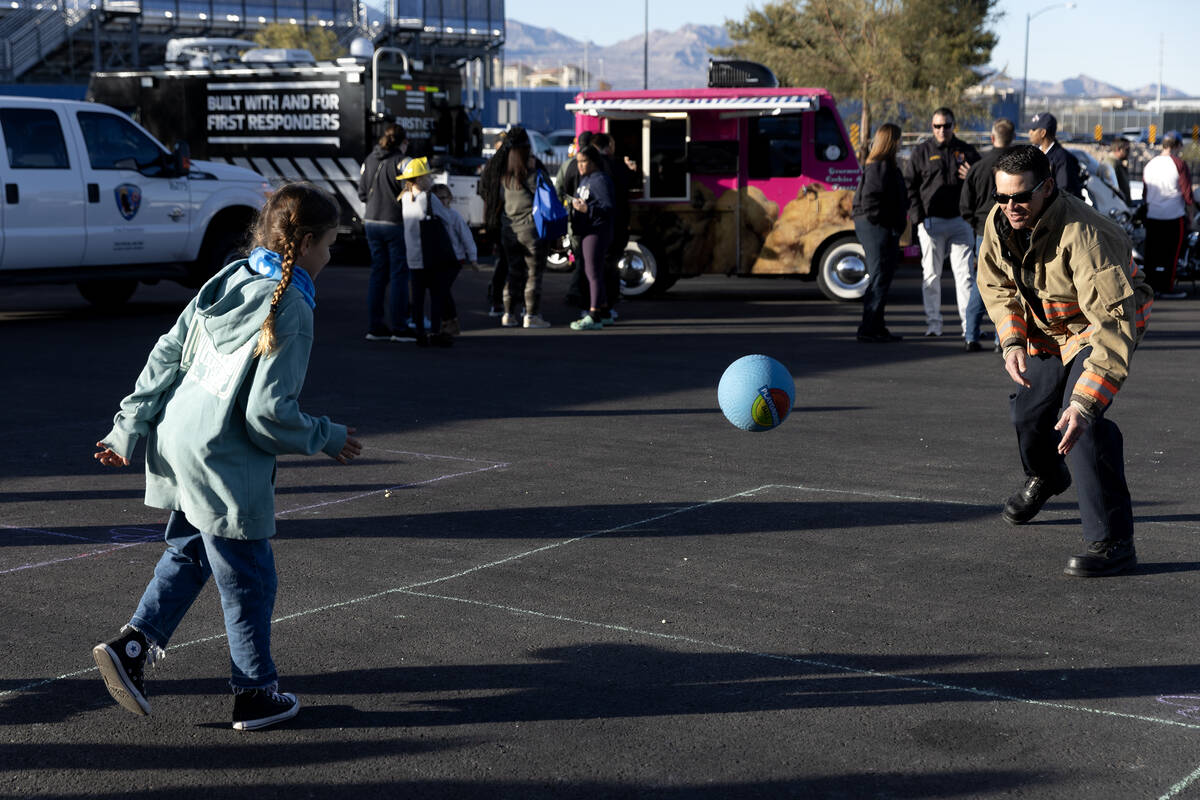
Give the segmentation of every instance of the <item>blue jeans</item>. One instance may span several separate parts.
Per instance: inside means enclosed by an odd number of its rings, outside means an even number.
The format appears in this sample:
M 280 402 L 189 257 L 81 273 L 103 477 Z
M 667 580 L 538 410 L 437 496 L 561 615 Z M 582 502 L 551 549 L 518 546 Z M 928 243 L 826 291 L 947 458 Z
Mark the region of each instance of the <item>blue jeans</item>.
M 979 291 L 977 279 L 973 283 L 966 311 L 965 329 L 964 338 L 966 342 L 978 341 L 981 334 L 981 324 L 986 314 L 986 310 Z M 982 236 L 976 234 L 974 248 L 976 266 L 978 263 L 978 256 L 982 241 Z
M 174 511 L 167 523 L 164 537 L 167 546 L 129 624 L 163 649 L 212 574 L 220 596 L 231 657 L 231 686 L 236 690 L 270 687 L 277 683 L 277 672 L 270 654 L 270 624 L 278 584 L 270 540 L 237 540 L 204 534 L 189 523 L 182 512 Z
M 384 301 L 389 283 L 391 284 L 390 327 L 394 332 L 406 328 L 409 315 L 409 300 L 408 269 L 403 225 L 366 221 L 364 227 L 372 262 L 368 288 L 368 328 L 373 331 L 384 327 Z

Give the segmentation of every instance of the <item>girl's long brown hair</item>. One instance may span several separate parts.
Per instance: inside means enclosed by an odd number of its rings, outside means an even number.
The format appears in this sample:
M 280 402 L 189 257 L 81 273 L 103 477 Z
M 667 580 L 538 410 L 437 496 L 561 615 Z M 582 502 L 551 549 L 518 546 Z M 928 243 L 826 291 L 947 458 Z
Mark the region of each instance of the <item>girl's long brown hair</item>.
M 870 150 L 866 160 L 867 164 L 883 160 L 894 162 L 901 138 L 901 129 L 893 123 L 885 123 L 878 128 L 874 136 Z
M 528 160 L 531 154 L 531 145 L 527 143 L 522 143 L 511 147 L 508 153 L 505 170 L 502 177 L 502 183 L 506 188 L 515 189 L 525 186 L 529 175 L 528 166 Z
M 269 355 L 277 349 L 275 330 L 276 315 L 281 298 L 291 282 L 297 249 L 306 235 L 311 234 L 318 240 L 338 224 L 340 213 L 337 203 L 328 193 L 309 183 L 298 182 L 283 185 L 273 193 L 260 213 L 252 232 L 253 246 L 261 246 L 281 255 L 282 277 L 272 296 L 269 313 L 261 328 L 254 356 Z

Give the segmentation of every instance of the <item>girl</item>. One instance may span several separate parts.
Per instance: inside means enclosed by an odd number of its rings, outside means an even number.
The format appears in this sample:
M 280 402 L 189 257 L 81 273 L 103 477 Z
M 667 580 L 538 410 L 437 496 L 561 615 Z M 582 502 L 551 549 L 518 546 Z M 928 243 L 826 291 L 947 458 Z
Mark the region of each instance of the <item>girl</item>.
M 532 154 L 529 136 L 523 128 L 514 127 L 506 138 L 509 150 L 500 182 L 503 195 L 502 244 L 508 255 L 509 279 L 504 292 L 504 312 L 501 324 L 506 327 L 516 327 L 522 323 L 517 314 L 523 294 L 524 306 L 523 327 L 528 328 L 547 328 L 551 325 L 539 313 L 542 278 L 546 263 L 547 249 L 545 243 L 539 240 L 533 218 L 533 200 L 537 187 L 537 171 L 543 167 Z
M 899 341 L 902 337 L 891 333 L 885 325 L 884 316 L 887 294 L 900 258 L 899 239 L 907 223 L 908 198 L 905 183 L 895 160 L 901 134 L 899 127 L 886 122 L 876 131 L 859 186 L 854 196 L 852 211 L 857 238 L 864 248 L 869 281 L 863 300 L 863 313 L 857 336 L 859 342 L 880 343 Z
M 345 465 L 362 451 L 350 428 L 302 413 L 296 403 L 305 377 L 313 333 L 314 279 L 328 262 L 339 216 L 337 202 L 315 186 L 300 183 L 282 186 L 269 198 L 255 226 L 251 257 L 231 263 L 209 280 L 153 349 L 131 395 L 123 399 L 111 432 L 97 444 L 96 459 L 106 466 L 128 466 L 139 438 L 146 437 L 146 505 L 171 510 L 164 535 L 167 546 L 132 618 L 116 638 L 96 646 L 92 652 L 111 696 L 135 715 L 150 713 L 143 680 L 144 667 L 161 657 L 176 628 L 211 574 L 220 594 L 230 651 L 234 697 L 233 729 L 255 730 L 295 716 L 300 707 L 295 695 L 278 692 L 277 672 L 270 653 L 270 622 L 276 591 L 276 573 L 269 539 L 275 532 L 273 489 L 277 454 L 324 452 Z
M 412 276 L 413 298 L 413 316 L 417 345 L 423 347 L 433 344 L 444 347 L 452 346 L 453 338 L 442 329 L 441 321 L 447 292 L 446 279 L 454 256 L 452 251 L 446 254 L 447 263 L 428 263 L 434 252 L 433 244 L 423 240 L 421 222 L 431 217 L 440 221 L 445 210 L 441 203 L 430 191 L 434 181 L 426 157 L 420 157 L 410 161 L 398 177 L 404 182 L 400 196 L 409 269 Z M 426 335 L 424 324 L 424 305 L 426 291 L 430 297 L 430 336 Z M 449 234 L 444 242 L 449 249 Z
M 589 144 L 578 152 L 576 159 L 580 179 L 572 200 L 571 231 L 579 238 L 585 273 L 589 287 L 590 306 L 587 314 L 569 325 L 574 330 L 598 330 L 611 322 L 606 291 L 606 253 L 613 234 L 614 208 L 613 182 L 607 171 L 605 159 L 594 145 Z
M 456 337 L 461 331 L 452 291 L 453 283 L 464 266 L 470 265 L 477 270 L 477 249 L 468 223 L 458 211 L 452 207 L 453 193 L 446 184 L 435 184 L 431 190 L 441 203 L 444 211 L 441 217 L 450 236 L 457 262 L 453 264 L 445 278 L 445 306 L 443 311 L 442 332 Z

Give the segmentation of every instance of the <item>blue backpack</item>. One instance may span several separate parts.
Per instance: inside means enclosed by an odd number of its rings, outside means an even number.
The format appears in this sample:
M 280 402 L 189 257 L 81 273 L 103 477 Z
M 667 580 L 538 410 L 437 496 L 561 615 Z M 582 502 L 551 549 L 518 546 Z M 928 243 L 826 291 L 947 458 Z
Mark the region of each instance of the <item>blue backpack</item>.
M 542 170 L 537 170 L 537 188 L 533 200 L 533 216 L 538 237 L 541 241 L 554 241 L 566 235 L 568 214 L 555 189 Z

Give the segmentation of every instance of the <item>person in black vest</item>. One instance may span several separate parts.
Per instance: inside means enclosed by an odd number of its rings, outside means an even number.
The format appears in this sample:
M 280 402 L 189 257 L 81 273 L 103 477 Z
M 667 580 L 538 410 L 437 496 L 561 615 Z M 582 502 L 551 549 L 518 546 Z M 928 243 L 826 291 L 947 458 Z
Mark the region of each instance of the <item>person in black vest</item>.
M 590 299 L 588 293 L 588 284 L 584 269 L 584 262 L 580 246 L 580 238 L 572 228 L 569 233 L 570 245 L 573 261 L 573 269 L 565 300 L 570 305 L 583 310 L 590 308 Z M 592 131 L 583 131 L 576 136 L 575 151 L 561 166 L 555 178 L 555 186 L 560 200 L 566 204 L 575 196 L 580 178 L 576 158 L 576 154 L 592 144 L 593 135 Z
M 927 326 L 925 336 L 940 336 L 943 332 L 943 317 L 941 309 L 943 263 L 948 254 L 956 286 L 956 303 L 965 340 L 968 332 L 967 307 L 974 285 L 974 233 L 960 214 L 959 205 L 962 185 L 970 165 L 980 159 L 975 148 L 956 137 L 954 113 L 948 108 L 942 107 L 933 112 L 931 126 L 933 135 L 913 148 L 904 176 L 910 199 L 909 218 L 917 227 L 921 250 L 923 302 Z

